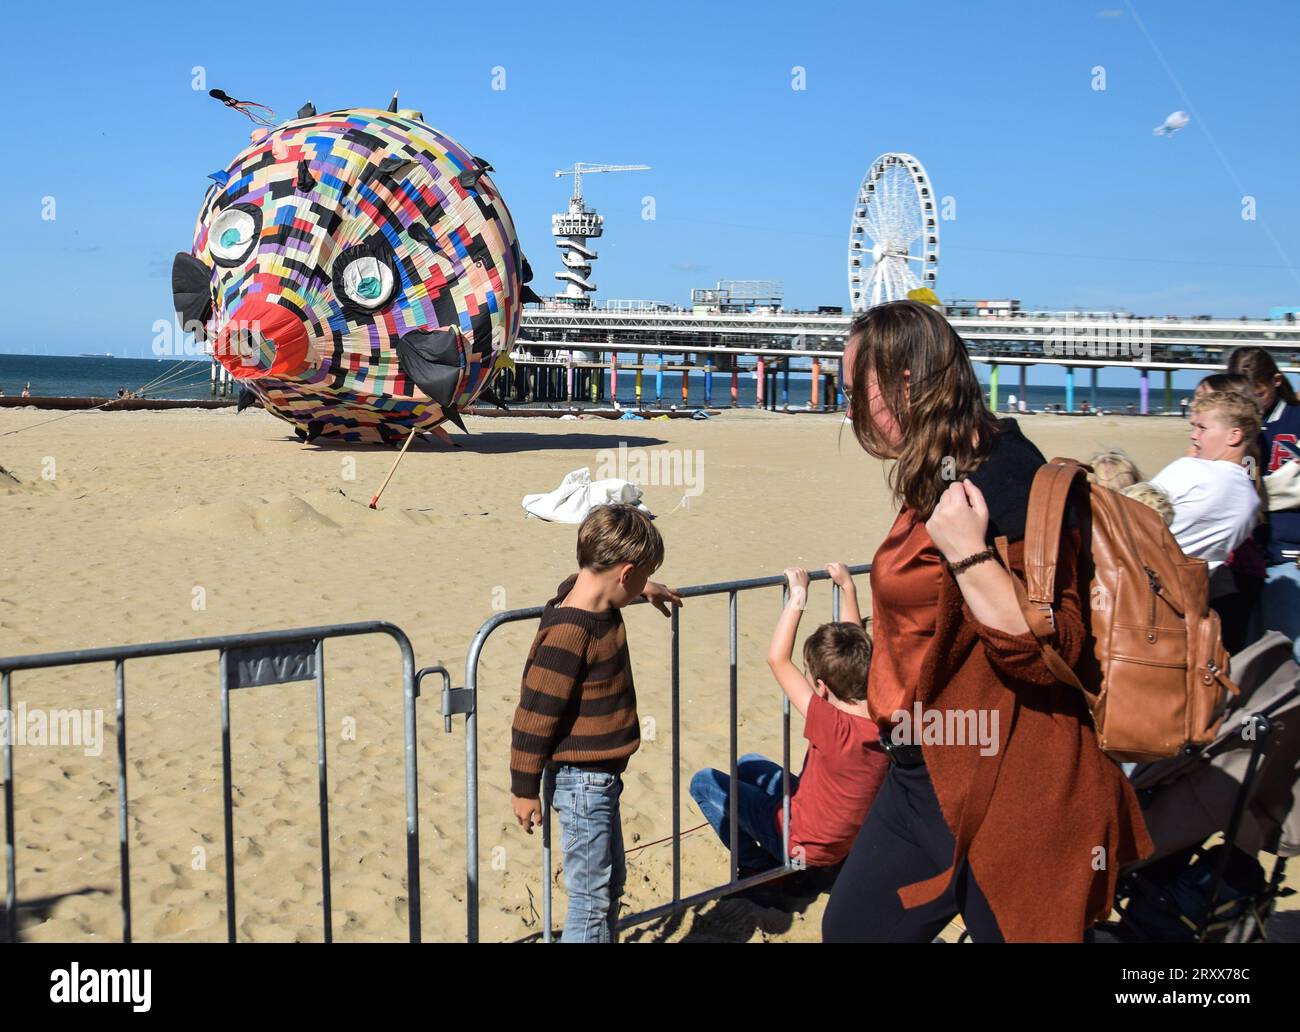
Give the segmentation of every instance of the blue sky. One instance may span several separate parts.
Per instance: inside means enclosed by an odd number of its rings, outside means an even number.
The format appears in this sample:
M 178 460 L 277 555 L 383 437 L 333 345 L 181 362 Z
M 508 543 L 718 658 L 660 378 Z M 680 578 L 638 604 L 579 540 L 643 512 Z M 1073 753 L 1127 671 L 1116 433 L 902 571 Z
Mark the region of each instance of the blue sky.
M 1298 168 L 1300 9 L 1293 1 L 1246 4 L 1144 0 L 1085 3 L 769 3 L 572 6 L 515 3 L 410 5 L 410 20 L 396 18 L 397 5 L 321 2 L 267 7 L 142 3 L 115 8 L 78 2 L 8 10 L 0 85 L 10 116 L 3 176 L 0 351 L 148 353 L 153 321 L 170 315 L 170 257 L 187 247 L 209 172 L 225 166 L 246 142 L 250 123 L 191 87 L 192 67 L 203 66 L 208 86 L 269 105 L 286 119 L 308 98 L 320 109 L 385 105 L 392 92 L 492 164 L 544 293 L 558 267 L 548 219 L 566 203 L 571 184 L 552 175 L 575 161 L 650 164 L 653 171 L 591 177 L 585 193 L 607 220 L 594 275 L 602 297 L 688 301 L 689 290 L 725 277 L 782 279 L 790 306 L 847 303 L 845 259 L 849 215 L 860 179 L 874 157 L 889 150 L 914 152 L 926 165 L 938 195 L 955 197 L 957 219 L 943 223 L 939 287 L 943 297 L 1019 297 L 1036 306 L 1120 306 L 1148 314 L 1264 315 L 1273 304 L 1300 304 Z M 1194 110 L 1192 124 L 1172 138 L 1154 138 L 1150 130 L 1176 109 Z M 1241 219 L 1243 192 L 1256 197 L 1257 220 Z M 791 89 L 793 66 L 806 68 L 806 90 Z M 56 198 L 56 220 L 41 219 L 44 197 Z M 646 195 L 655 197 L 655 221 L 640 218 Z M 506 89 L 491 89 L 495 66 L 505 68 Z M 1105 91 L 1091 88 L 1097 65 L 1105 67 Z

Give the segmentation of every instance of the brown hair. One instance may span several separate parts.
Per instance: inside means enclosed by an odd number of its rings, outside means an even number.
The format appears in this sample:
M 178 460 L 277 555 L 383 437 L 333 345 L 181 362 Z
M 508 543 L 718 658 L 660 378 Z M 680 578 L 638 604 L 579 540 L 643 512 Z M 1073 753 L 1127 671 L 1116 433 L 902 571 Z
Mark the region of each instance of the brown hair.
M 847 622 L 821 624 L 805 641 L 803 651 L 804 664 L 811 678 L 822 681 L 836 698 L 844 702 L 862 701 L 866 698 L 868 677 L 873 649 L 872 639 L 861 625 Z
M 1087 463 L 1094 469 L 1089 479 L 1101 486 L 1118 491 L 1133 485 L 1142 480 L 1142 476 L 1131 457 L 1121 449 L 1113 448 L 1096 454 Z
M 932 307 L 908 300 L 877 305 L 856 318 L 850 326 L 849 339 L 858 341 L 852 371 L 851 408 L 853 431 L 862 448 L 875 458 L 896 460 L 889 472 L 889 484 L 896 500 L 927 519 L 950 482 L 970 474 L 988 454 L 998 423 L 987 407 L 965 345 L 946 319 Z M 894 449 L 871 420 L 868 392 L 869 374 L 874 374 L 883 402 L 897 423 L 903 442 Z
M 1274 386 L 1278 395 L 1289 405 L 1297 404 L 1300 400 L 1286 376 L 1282 375 L 1271 353 L 1264 348 L 1256 346 L 1245 346 L 1234 349 L 1228 359 L 1228 372 L 1244 376 L 1254 385 L 1265 385 Z M 1274 384 L 1275 377 L 1279 377 L 1278 382 Z
M 1226 391 L 1207 394 L 1193 401 L 1191 407 L 1192 413 L 1213 412 L 1227 425 L 1241 430 L 1246 447 L 1245 453 L 1251 462 L 1247 468 L 1261 501 L 1261 512 L 1266 513 L 1268 509 L 1267 497 L 1262 481 L 1262 455 L 1259 444 L 1262 416 L 1259 408 L 1253 398 L 1235 391 Z
M 609 504 L 595 507 L 586 516 L 579 528 L 577 538 L 577 560 L 580 568 L 599 572 L 627 563 L 639 567 L 648 566 L 652 570 L 661 566 L 664 556 L 664 544 L 661 536 L 648 515 L 633 505 L 621 504 Z
M 1201 392 L 1203 387 L 1205 393 L 1234 391 L 1252 397 L 1253 386 L 1250 378 L 1242 374 L 1236 373 L 1220 373 L 1206 376 L 1197 384 L 1196 391 Z

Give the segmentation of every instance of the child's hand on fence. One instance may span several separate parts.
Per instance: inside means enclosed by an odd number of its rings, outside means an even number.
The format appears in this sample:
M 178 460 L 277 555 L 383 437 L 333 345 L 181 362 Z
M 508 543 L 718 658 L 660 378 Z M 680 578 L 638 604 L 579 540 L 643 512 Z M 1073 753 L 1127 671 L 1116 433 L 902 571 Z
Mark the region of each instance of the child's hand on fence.
M 512 795 L 511 799 L 513 811 L 519 824 L 531 835 L 534 827 L 539 826 L 542 821 L 542 816 L 540 800 L 536 798 L 522 798 Z
M 677 592 L 658 582 L 647 582 L 645 589 L 641 595 L 665 616 L 671 616 L 669 606 L 670 602 L 677 609 L 683 605 L 683 601 Z
M 788 605 L 794 605 L 801 610 L 806 607 L 810 580 L 807 570 L 799 567 L 791 567 L 784 571 L 789 589 Z
M 840 587 L 843 592 L 856 592 L 855 584 L 846 564 L 837 561 L 826 564 L 824 568 L 834 584 Z

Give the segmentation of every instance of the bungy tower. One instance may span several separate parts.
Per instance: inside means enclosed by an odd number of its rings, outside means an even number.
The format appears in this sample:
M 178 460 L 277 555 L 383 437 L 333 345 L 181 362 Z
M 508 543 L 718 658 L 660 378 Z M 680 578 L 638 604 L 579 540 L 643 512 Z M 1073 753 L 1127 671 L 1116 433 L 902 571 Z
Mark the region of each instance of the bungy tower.
M 592 262 L 598 257 L 597 252 L 588 246 L 588 241 L 603 235 L 603 217 L 585 205 L 582 190 L 582 175 L 595 173 L 648 170 L 651 166 L 592 164 L 578 162 L 570 169 L 555 171 L 556 178 L 568 175 L 574 176 L 574 189 L 566 211 L 552 215 L 552 232 L 561 253 L 562 271 L 555 273 L 555 278 L 563 283 L 561 291 L 552 298 L 554 302 L 578 309 L 591 308 L 590 294 L 597 289 L 591 278 Z

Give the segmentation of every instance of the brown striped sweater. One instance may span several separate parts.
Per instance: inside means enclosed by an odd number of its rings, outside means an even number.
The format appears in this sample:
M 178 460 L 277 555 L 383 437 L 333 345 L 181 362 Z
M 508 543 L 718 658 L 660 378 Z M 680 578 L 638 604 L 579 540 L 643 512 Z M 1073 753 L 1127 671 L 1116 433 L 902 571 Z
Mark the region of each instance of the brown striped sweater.
M 513 718 L 511 752 L 511 792 L 519 798 L 538 798 L 542 771 L 548 762 L 553 761 L 621 773 L 639 745 L 639 722 L 624 623 L 618 609 L 595 612 L 560 605 L 577 579 L 575 574 L 558 586 L 556 596 L 546 605 L 522 675 L 521 697 Z

